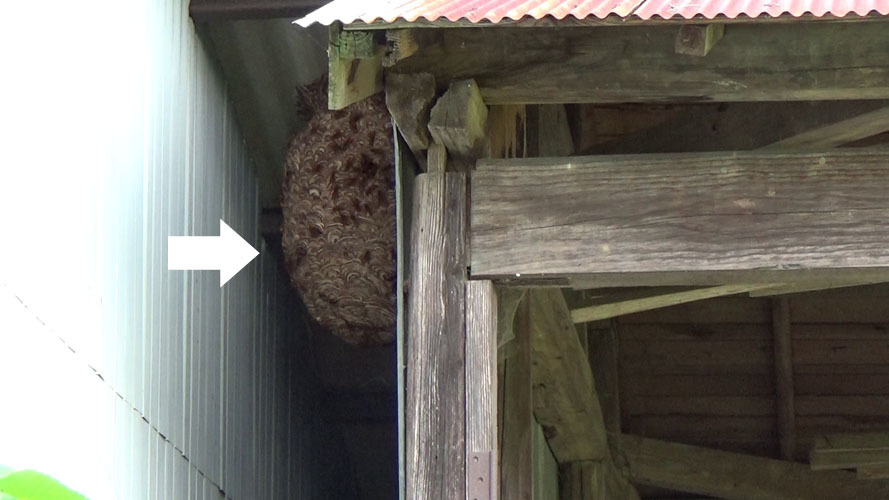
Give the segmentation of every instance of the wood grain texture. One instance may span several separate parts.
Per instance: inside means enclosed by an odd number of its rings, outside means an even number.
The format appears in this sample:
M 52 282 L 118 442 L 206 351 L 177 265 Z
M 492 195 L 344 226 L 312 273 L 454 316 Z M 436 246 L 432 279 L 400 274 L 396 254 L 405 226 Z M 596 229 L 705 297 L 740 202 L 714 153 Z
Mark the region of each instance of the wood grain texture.
M 531 365 L 531 329 L 530 308 L 527 300 L 521 300 L 515 315 L 515 324 L 512 356 L 505 361 L 504 372 L 503 418 L 500 461 L 501 465 L 500 474 L 501 496 L 502 500 L 531 500 L 533 489 L 532 481 L 533 475 L 532 449 L 533 431 L 533 411 Z
M 676 37 L 675 50 L 676 54 L 682 54 L 701 57 L 706 56 L 719 40 L 724 36 L 725 28 L 724 24 L 708 24 L 706 25 L 684 25 L 680 27 Z
M 473 167 L 476 159 L 484 155 L 488 110 L 482 98 L 477 85 L 472 79 L 452 83 L 444 94 L 435 104 L 430 113 L 428 129 L 435 142 L 443 144 L 458 170 L 467 171 Z
M 623 435 L 622 444 L 629 463 L 630 479 L 639 483 L 705 495 L 711 495 L 730 500 L 809 500 L 817 498 L 843 499 L 886 498 L 889 494 L 889 483 L 857 481 L 854 473 L 842 471 L 813 472 L 805 465 L 732 453 L 629 435 Z
M 465 396 L 464 375 L 465 339 L 465 210 L 466 202 L 465 177 L 461 174 L 420 174 L 415 183 L 411 240 L 410 289 L 408 299 L 408 314 L 405 424 L 406 442 L 406 498 L 462 498 L 465 494 Z
M 788 150 L 825 150 L 836 147 L 875 135 L 889 130 L 889 106 L 811 129 L 791 137 L 785 138 L 760 149 L 773 151 Z
M 458 79 L 475 78 L 487 104 L 523 103 L 704 101 L 767 101 L 889 98 L 889 33 L 884 22 L 768 25 L 764 24 L 732 26 L 726 38 L 714 47 L 708 57 L 690 57 L 674 53 L 675 28 L 665 27 L 592 29 L 584 28 L 541 28 L 533 30 L 478 28 L 442 30 L 440 36 L 421 45 L 416 55 L 395 65 L 394 70 L 401 72 L 430 71 L 441 86 Z
M 607 440 L 601 408 L 595 392 L 595 383 L 576 330 L 570 318 L 570 311 L 560 289 L 533 289 L 528 291 L 527 299 L 531 312 L 531 343 L 533 354 L 532 373 L 534 401 L 534 413 L 542 427 L 556 459 L 561 463 L 577 460 L 601 460 L 608 455 Z
M 743 272 L 750 274 L 750 282 L 783 281 L 775 276 L 791 276 L 799 270 L 863 270 L 886 274 L 889 263 L 889 208 L 885 196 L 889 183 L 886 173 L 889 155 L 878 152 L 845 152 L 825 154 L 770 155 L 751 153 L 691 154 L 480 161 L 472 181 L 471 227 L 472 271 L 475 277 L 508 278 L 516 276 L 561 277 L 646 273 Z
M 489 281 L 468 281 L 466 285 L 466 339 L 465 352 L 466 366 L 465 370 L 466 404 L 466 442 L 467 464 L 470 459 L 470 454 L 477 452 L 492 452 L 492 456 L 497 457 L 497 299 L 493 284 Z M 491 500 L 499 498 L 498 479 L 495 474 L 491 478 Z M 496 459 L 491 470 L 500 470 Z M 467 484 L 472 479 L 467 475 Z
M 772 300 L 773 324 L 773 334 L 776 398 L 776 412 L 780 457 L 785 460 L 793 460 L 796 447 L 793 363 L 791 332 L 791 313 L 789 300 L 785 298 L 781 298 Z
M 619 369 L 619 352 L 618 337 L 615 327 L 601 330 L 589 330 L 587 336 L 588 347 L 587 349 L 590 366 L 594 377 L 595 388 L 602 410 L 604 423 L 613 462 L 620 463 L 620 449 L 621 415 Z
M 426 72 L 408 75 L 394 74 L 387 75 L 385 86 L 386 105 L 398 128 L 411 150 L 417 158 L 422 160 L 423 156 L 419 152 L 428 148 L 430 140 L 427 126 L 430 112 L 435 94 L 435 84 L 434 77 Z
M 385 47 L 381 45 L 370 45 L 371 54 L 367 58 L 365 54 L 360 58 L 350 54 L 342 54 L 338 46 L 343 42 L 340 38 L 342 33 L 339 25 L 332 25 L 329 30 L 328 63 L 328 107 L 332 110 L 342 109 L 347 106 L 379 92 L 383 90 L 383 78 L 382 62 L 385 52 Z

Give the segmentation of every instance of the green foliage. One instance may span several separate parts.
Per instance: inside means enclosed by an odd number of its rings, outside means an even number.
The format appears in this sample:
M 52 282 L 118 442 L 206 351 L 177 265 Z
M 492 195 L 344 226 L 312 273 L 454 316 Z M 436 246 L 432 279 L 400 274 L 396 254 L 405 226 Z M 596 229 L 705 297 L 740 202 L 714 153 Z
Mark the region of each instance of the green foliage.
M 0 466 L 0 500 L 87 500 L 86 497 L 72 490 L 50 476 L 34 470 L 27 470 L 11 472 L 9 468 Z

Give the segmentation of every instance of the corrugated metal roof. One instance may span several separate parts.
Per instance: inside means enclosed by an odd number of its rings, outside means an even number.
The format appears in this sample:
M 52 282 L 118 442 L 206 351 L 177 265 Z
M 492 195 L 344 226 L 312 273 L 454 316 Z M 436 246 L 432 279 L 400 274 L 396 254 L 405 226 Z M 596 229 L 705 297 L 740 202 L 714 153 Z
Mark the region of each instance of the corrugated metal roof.
M 615 17 L 647 20 L 658 17 L 664 19 L 679 18 L 690 19 L 695 17 L 712 19 L 718 16 L 733 19 L 743 15 L 752 18 L 763 16 L 788 16 L 799 17 L 805 15 L 843 17 L 852 14 L 863 16 L 871 14 L 889 15 L 889 0 L 369 0 L 334 0 L 296 22 L 303 27 L 316 23 L 329 25 L 337 21 L 348 24 L 358 21 L 366 23 L 382 22 L 389 23 L 401 20 L 413 22 L 422 18 L 428 21 L 455 21 L 466 20 L 473 23 L 499 23 L 504 20 L 539 19 L 546 17 L 561 19 L 572 16 L 578 19 Z

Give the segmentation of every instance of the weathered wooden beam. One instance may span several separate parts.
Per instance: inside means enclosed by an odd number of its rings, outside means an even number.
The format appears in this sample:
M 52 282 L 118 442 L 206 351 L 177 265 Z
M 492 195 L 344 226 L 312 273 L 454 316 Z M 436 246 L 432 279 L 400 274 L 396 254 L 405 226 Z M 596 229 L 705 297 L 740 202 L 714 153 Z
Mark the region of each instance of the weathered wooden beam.
M 618 464 L 621 460 L 620 453 L 621 418 L 619 387 L 619 350 L 616 324 L 612 320 L 610 327 L 605 329 L 592 329 L 587 324 L 588 357 L 594 378 L 596 392 L 598 396 L 603 415 L 603 420 L 613 461 Z
M 563 295 L 559 289 L 531 289 L 527 293 L 531 316 L 532 376 L 534 391 L 534 413 L 542 427 L 556 459 L 561 463 L 579 460 L 601 460 L 608 455 L 607 439 L 600 404 L 596 396 L 594 380 Z
M 383 90 L 383 74 L 381 62 L 385 52 L 384 46 L 376 42 L 376 35 L 372 32 L 353 31 L 343 32 L 340 25 L 335 24 L 330 26 L 328 51 L 329 65 L 328 96 L 328 108 L 334 110 L 341 109 Z
M 406 490 L 407 498 L 463 498 L 465 494 L 465 385 L 464 374 L 465 352 L 466 212 L 466 182 L 462 173 L 419 174 L 414 189 L 411 247 L 410 286 L 408 298 L 408 330 L 406 379 L 405 430 Z
M 889 497 L 889 482 L 858 481 L 853 473 L 842 471 L 813 471 L 803 464 L 739 454 L 624 434 L 621 441 L 623 450 L 628 462 L 630 479 L 636 483 L 733 500 L 802 500 L 820 498 L 836 500 Z
M 885 107 L 809 130 L 773 143 L 760 149 L 766 151 L 809 150 L 813 151 L 830 149 L 884 132 L 889 131 L 889 105 Z
M 792 356 L 791 319 L 790 301 L 786 298 L 772 299 L 772 320 L 774 355 L 776 398 L 776 410 L 780 457 L 785 460 L 794 460 L 796 445 L 796 432 Z
M 709 24 L 705 25 L 684 25 L 680 27 L 676 37 L 675 46 L 675 53 L 680 54 L 698 56 L 702 57 L 707 55 L 716 44 L 724 36 L 725 28 L 724 24 Z
M 468 498 L 483 498 L 494 500 L 499 499 L 499 462 L 497 438 L 497 299 L 493 284 L 489 281 L 468 281 L 465 287 L 466 318 L 465 371 L 466 405 L 466 479 Z
M 889 466 L 889 432 L 865 432 L 861 433 L 830 434 L 816 437 L 815 444 L 810 456 L 810 463 L 812 470 L 848 469 L 875 466 L 885 467 Z
M 484 155 L 486 128 L 488 111 L 475 82 L 471 80 L 463 80 L 452 84 L 432 108 L 428 125 L 429 131 L 436 142 L 443 144 L 459 169 L 465 171 L 471 168 L 476 159 Z
M 635 285 L 666 285 L 698 280 L 719 283 L 792 283 L 807 279 L 823 279 L 832 272 L 850 279 L 882 279 L 889 270 L 889 208 L 883 203 L 889 184 L 885 171 L 889 156 L 885 151 L 851 152 L 812 154 L 725 153 L 498 160 L 481 160 L 472 178 L 471 223 L 471 268 L 474 277 L 498 279 L 564 279 L 574 284 L 597 277 L 607 286 L 620 286 L 637 278 Z M 672 274 L 678 283 L 664 279 Z
M 526 500 L 531 498 L 532 492 L 533 465 L 532 461 L 533 417 L 532 379 L 531 370 L 531 323 L 529 302 L 525 299 L 518 303 L 515 315 L 514 338 L 511 343 L 512 349 L 511 356 L 505 360 L 504 373 L 504 389 L 502 439 L 500 461 L 501 465 L 500 474 L 501 498 L 505 500 Z
M 677 292 L 617 302 L 593 305 L 571 310 L 571 316 L 574 323 L 581 323 L 613 318 L 618 316 L 713 298 L 750 292 L 756 290 L 772 288 L 772 284 L 742 284 L 738 285 L 728 285 Z
M 435 82 L 433 76 L 427 73 L 387 75 L 385 88 L 387 107 L 398 128 L 412 152 L 420 161 L 421 167 L 425 170 L 426 166 L 422 151 L 428 149 L 430 142 L 430 138 L 427 126 L 430 112 L 435 95 Z
M 531 30 L 480 28 L 443 30 L 434 42 L 422 43 L 414 56 L 399 62 L 392 69 L 399 72 L 430 71 L 441 85 L 460 79 L 475 78 L 487 104 L 523 103 L 528 104 L 579 102 L 753 101 L 860 99 L 889 98 L 889 33 L 884 22 L 848 24 L 753 24 L 732 26 L 729 39 L 718 45 L 709 57 L 689 57 L 674 53 L 675 28 L 669 26 L 640 29 L 630 27 L 601 30 L 585 28 L 543 28 Z

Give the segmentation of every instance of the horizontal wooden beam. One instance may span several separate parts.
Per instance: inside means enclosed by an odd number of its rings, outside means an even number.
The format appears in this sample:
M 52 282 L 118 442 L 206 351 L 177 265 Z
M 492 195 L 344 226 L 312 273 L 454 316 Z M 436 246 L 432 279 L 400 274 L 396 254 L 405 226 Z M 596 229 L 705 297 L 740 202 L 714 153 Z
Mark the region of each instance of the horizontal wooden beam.
M 588 322 L 612 318 L 617 316 L 666 307 L 718 297 L 750 292 L 756 290 L 767 289 L 776 286 L 769 284 L 757 284 L 751 285 L 742 284 L 738 285 L 727 285 L 697 289 L 617 302 L 589 306 L 571 310 L 572 320 L 576 323 Z
M 594 379 L 576 330 L 571 320 L 570 311 L 560 289 L 532 289 L 527 292 L 526 300 L 530 309 L 530 323 L 532 358 L 532 380 L 535 416 L 541 425 L 555 457 L 561 463 L 583 460 L 601 460 L 609 455 L 606 433 L 600 404 L 595 391 Z
M 799 500 L 821 498 L 837 500 L 889 497 L 889 482 L 867 481 L 858 481 L 854 473 L 843 471 L 813 471 L 803 464 L 745 455 L 630 435 L 623 435 L 621 441 L 622 448 L 627 459 L 630 479 L 636 483 L 733 500 Z
M 471 223 L 471 268 L 473 276 L 500 279 L 565 279 L 575 286 L 598 276 L 605 286 L 622 286 L 636 274 L 636 285 L 694 284 L 680 281 L 698 279 L 718 284 L 749 283 L 789 283 L 840 276 L 850 280 L 881 279 L 889 274 L 889 208 L 884 201 L 889 184 L 887 152 L 868 151 L 811 154 L 724 153 L 521 159 L 480 161 L 472 178 Z M 672 274 L 679 284 L 664 278 Z
M 510 30 L 491 28 L 460 28 L 441 30 L 427 37 L 418 37 L 419 48 L 415 55 L 396 64 L 392 69 L 397 72 L 432 72 L 440 86 L 459 79 L 475 78 L 487 104 L 528 104 L 577 102 L 758 101 L 854 99 L 889 98 L 889 30 L 884 22 L 847 24 L 822 23 L 777 25 L 755 24 L 733 26 L 707 57 L 691 57 L 674 53 L 675 28 L 667 26 L 608 28 L 543 28 L 532 30 Z
M 881 283 L 885 281 L 881 280 L 874 280 L 852 281 L 840 279 L 814 281 L 780 285 L 754 290 L 749 292 L 749 297 L 763 297 L 792 294 L 851 287 Z

